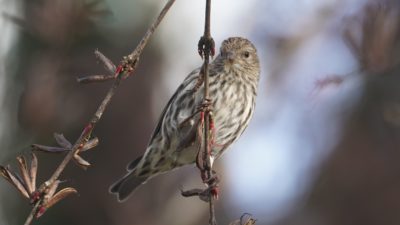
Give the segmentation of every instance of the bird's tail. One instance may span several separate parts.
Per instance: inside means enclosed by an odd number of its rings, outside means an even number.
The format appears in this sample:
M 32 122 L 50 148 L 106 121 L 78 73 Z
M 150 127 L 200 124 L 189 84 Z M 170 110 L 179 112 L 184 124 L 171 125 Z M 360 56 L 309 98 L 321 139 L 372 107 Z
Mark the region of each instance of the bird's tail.
M 122 202 L 126 200 L 133 192 L 137 187 L 146 182 L 149 178 L 150 177 L 139 176 L 141 177 L 134 175 L 134 171 L 135 170 L 131 171 L 119 180 L 112 185 L 111 184 L 110 190 L 109 188 L 110 193 L 115 194 L 117 195 L 118 201 Z

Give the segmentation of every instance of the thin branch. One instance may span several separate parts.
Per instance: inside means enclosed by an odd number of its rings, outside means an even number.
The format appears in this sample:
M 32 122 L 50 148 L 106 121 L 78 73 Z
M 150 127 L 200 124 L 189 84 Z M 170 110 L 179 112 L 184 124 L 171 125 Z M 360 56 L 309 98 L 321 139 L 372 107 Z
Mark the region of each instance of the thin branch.
M 115 70 L 116 72 L 116 67 L 113 62 L 104 55 L 98 50 L 96 49 L 94 53 L 95 53 L 96 58 L 100 60 L 104 65 L 104 67 L 110 74 L 114 74 Z
M 85 84 L 89 83 L 100 82 L 113 79 L 115 78 L 114 75 L 92 75 L 88 76 L 80 77 L 77 78 L 77 82 Z
M 214 47 L 214 42 L 211 36 L 211 30 L 210 26 L 211 20 L 211 0 L 206 0 L 205 21 L 204 34 L 199 43 L 199 48 L 200 46 L 199 53 L 201 50 L 201 55 L 204 55 L 203 72 L 204 90 L 203 103 L 210 102 L 209 89 L 209 64 L 210 56 L 214 55 L 215 52 Z M 203 166 L 209 180 L 213 175 L 211 162 L 211 158 L 210 139 L 209 141 L 210 133 L 210 118 L 212 109 L 209 107 L 204 107 L 203 111 L 204 113 L 204 140 L 203 145 L 204 147 L 202 155 L 203 157 Z M 215 216 L 215 212 L 214 199 L 210 190 L 209 195 L 209 211 L 210 215 L 209 224 L 211 225 L 215 225 L 217 224 Z
M 169 0 L 165 5 L 154 22 L 150 26 L 137 46 L 129 55 L 124 57 L 121 63 L 122 67 L 122 72 L 126 72 L 123 78 L 125 78 L 133 73 L 139 61 L 139 58 L 143 50 L 147 44 L 150 38 L 173 4 L 176 0 Z M 109 80 L 116 77 L 112 77 L 112 73 L 109 75 L 99 75 L 89 76 L 78 78 L 78 82 L 82 83 L 86 83 L 99 82 Z M 105 64 L 107 69 L 109 70 L 110 66 L 108 67 L 106 62 L 111 62 L 103 55 L 99 52 L 101 54 L 96 54 L 99 60 L 100 60 Z
M 95 126 L 100 120 L 105 110 L 109 104 L 117 89 L 120 84 L 120 82 L 125 73 L 132 73 L 135 71 L 138 60 L 149 39 L 156 29 L 168 11 L 175 1 L 176 0 L 169 0 L 160 13 L 157 18 L 149 28 L 140 42 L 134 50 L 128 57 L 129 61 L 123 60 L 121 64 L 117 67 L 106 57 L 98 51 L 96 49 L 96 55 L 104 64 L 107 70 L 115 69 L 114 72 L 114 76 L 115 80 L 113 84 L 110 88 L 102 102 L 88 124 L 84 128 L 80 136 L 73 146 L 70 152 L 65 157 L 53 174 L 50 179 L 39 188 L 39 192 L 43 194 L 47 191 L 49 186 L 51 186 L 57 180 L 68 164 L 73 158 L 75 154 L 79 153 L 88 141 L 91 134 Z M 40 206 L 39 202 L 37 202 L 26 220 L 25 225 L 29 225 L 37 213 Z M 129 71 L 124 69 L 129 68 Z M 89 77 L 85 79 L 88 81 Z
M 161 12 L 159 14 L 157 18 L 149 28 L 138 45 L 135 49 L 130 55 L 131 56 L 137 56 L 141 54 L 149 39 L 154 32 L 155 30 L 166 14 L 175 1 L 176 0 L 169 0 L 163 8 Z
M 40 206 L 40 201 L 39 201 L 37 202 L 36 202 L 31 212 L 27 218 L 24 224 L 24 225 L 28 225 L 31 224 L 32 220 L 33 220 L 36 213 Z
M 218 198 L 218 184 L 219 180 L 212 168 L 211 141 L 214 139 L 211 137 L 213 124 L 212 119 L 212 102 L 209 95 L 209 66 L 210 56 L 215 56 L 215 44 L 211 34 L 210 23 L 211 25 L 211 0 L 206 0 L 204 34 L 200 39 L 198 46 L 198 51 L 200 55 L 204 60 L 199 76 L 198 80 L 195 86 L 194 91 L 195 91 L 199 88 L 201 84 L 204 84 L 203 101 L 200 109 L 200 121 L 199 123 L 203 130 L 202 131 L 201 146 L 199 149 L 196 160 L 196 164 L 201 173 L 202 180 L 208 187 L 204 190 L 195 189 L 181 192 L 184 197 L 198 196 L 201 199 L 209 202 L 209 212 L 210 216 L 209 223 L 211 225 L 216 225 L 214 200 Z

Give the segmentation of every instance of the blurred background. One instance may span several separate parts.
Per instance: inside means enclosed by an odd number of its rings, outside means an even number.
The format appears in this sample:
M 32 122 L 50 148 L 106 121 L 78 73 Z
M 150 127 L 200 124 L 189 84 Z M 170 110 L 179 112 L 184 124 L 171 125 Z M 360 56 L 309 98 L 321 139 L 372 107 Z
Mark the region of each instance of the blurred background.
M 254 0 L 242 1 L 220 0 L 212 4 L 212 34 L 218 46 L 226 37 L 243 36 L 253 41 L 259 52 L 262 68 L 261 80 L 255 116 L 243 136 L 218 162 L 216 166 L 222 180 L 220 201 L 216 204 L 218 224 L 228 224 L 245 213 L 251 213 L 260 225 L 389 225 L 400 224 L 400 129 L 400 92 L 398 86 L 400 79 L 400 2 L 395 0 Z M 96 62 L 93 52 L 97 48 L 116 63 L 134 48 L 165 2 L 153 0 L 34 0 L 0 0 L 0 165 L 15 165 L 15 157 L 20 154 L 28 154 L 32 143 L 54 145 L 53 132 L 63 133 L 69 140 L 75 140 L 107 91 L 110 82 L 87 85 L 77 84 L 76 76 L 105 73 L 101 65 Z M 196 168 L 188 166 L 174 172 L 155 178 L 139 189 L 127 202 L 120 204 L 108 192 L 109 185 L 125 172 L 125 164 L 142 154 L 161 111 L 171 95 L 187 74 L 203 62 L 197 54 L 197 43 L 203 32 L 205 0 L 183 1 L 178 0 L 167 15 L 145 50 L 135 75 L 124 81 L 94 133 L 100 140 L 100 145 L 92 151 L 82 155 L 94 165 L 85 171 L 71 164 L 62 176 L 67 181 L 63 185 L 78 188 L 79 195 L 67 199 L 49 210 L 36 224 L 83 225 L 89 224 L 106 225 L 161 224 L 190 225 L 208 224 L 208 205 L 195 198 L 181 198 L 179 188 L 201 187 L 200 177 Z M 14 225 L 23 223 L 30 211 L 30 206 L 10 184 L 0 179 L 0 224 Z M 61 155 L 39 154 L 39 182 L 45 181 L 62 159 Z

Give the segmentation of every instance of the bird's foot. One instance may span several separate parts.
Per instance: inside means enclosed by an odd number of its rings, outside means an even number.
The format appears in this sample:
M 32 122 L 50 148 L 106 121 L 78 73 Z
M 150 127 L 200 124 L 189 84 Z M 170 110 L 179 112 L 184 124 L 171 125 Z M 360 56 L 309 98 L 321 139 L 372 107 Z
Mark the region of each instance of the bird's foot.
M 198 52 L 202 59 L 205 55 L 213 56 L 212 57 L 215 55 L 215 43 L 212 37 L 208 37 L 202 36 L 199 41 L 198 44 Z
M 212 171 L 212 176 L 207 179 L 202 181 L 208 186 L 207 189 L 208 189 L 210 193 L 209 193 L 214 199 L 218 200 L 219 196 L 219 184 L 220 180 L 218 176 L 215 171 Z
M 217 175 L 215 171 L 212 171 L 211 176 L 208 176 L 208 175 L 207 171 L 203 170 L 201 172 L 201 177 L 203 181 L 203 182 L 207 187 L 204 189 L 192 189 L 185 191 L 181 190 L 181 195 L 185 197 L 190 197 L 197 196 L 202 200 L 206 202 L 209 202 L 211 197 L 212 198 L 216 200 L 217 200 L 219 196 L 219 184 L 220 180 Z
M 218 191 L 219 193 L 218 185 L 214 186 L 208 186 L 207 188 L 203 189 L 192 189 L 185 191 L 181 190 L 181 195 L 184 197 L 189 197 L 198 196 L 199 198 L 200 199 L 205 202 L 209 202 L 210 200 L 210 198 L 217 199 L 218 199 Z
M 198 106 L 198 111 L 207 111 L 211 112 L 213 110 L 213 106 L 212 101 L 210 98 L 205 98 L 202 103 Z

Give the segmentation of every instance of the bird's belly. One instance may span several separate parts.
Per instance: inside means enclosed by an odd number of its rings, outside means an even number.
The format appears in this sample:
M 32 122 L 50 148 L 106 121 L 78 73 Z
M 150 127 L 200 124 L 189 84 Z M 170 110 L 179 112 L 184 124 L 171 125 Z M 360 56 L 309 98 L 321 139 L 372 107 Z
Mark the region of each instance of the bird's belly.
M 214 106 L 213 117 L 214 124 L 213 141 L 213 151 L 216 155 L 220 155 L 222 151 L 226 148 L 233 142 L 238 139 L 244 130 L 247 126 L 249 121 L 248 121 L 252 114 L 253 99 L 247 98 L 239 92 L 234 95 L 236 97 L 226 98 L 222 98 L 216 101 Z

